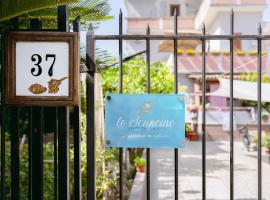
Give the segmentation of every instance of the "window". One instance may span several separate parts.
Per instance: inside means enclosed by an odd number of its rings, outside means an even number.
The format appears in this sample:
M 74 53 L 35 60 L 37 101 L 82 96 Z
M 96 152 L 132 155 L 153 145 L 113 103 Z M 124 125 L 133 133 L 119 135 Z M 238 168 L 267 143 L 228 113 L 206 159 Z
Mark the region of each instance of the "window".
M 176 9 L 176 11 L 177 16 L 180 16 L 180 5 L 178 4 L 174 5 L 170 5 L 170 16 L 174 16 L 174 13 Z

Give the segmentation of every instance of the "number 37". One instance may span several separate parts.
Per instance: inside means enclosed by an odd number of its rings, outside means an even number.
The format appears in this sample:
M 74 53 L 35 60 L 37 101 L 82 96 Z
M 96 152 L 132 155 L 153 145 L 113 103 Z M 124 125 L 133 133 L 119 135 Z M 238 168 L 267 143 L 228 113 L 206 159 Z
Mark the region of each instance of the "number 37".
M 31 68 L 31 74 L 34 76 L 40 76 L 42 72 L 42 67 L 39 65 L 42 63 L 42 59 L 41 55 L 37 54 L 33 54 L 31 57 L 32 62 L 33 62 L 36 67 Z M 50 77 L 53 76 L 53 67 L 55 63 L 56 57 L 56 55 L 54 54 L 46 54 L 45 59 L 47 61 L 48 61 L 50 57 L 52 60 L 52 62 L 48 72 L 48 74 Z

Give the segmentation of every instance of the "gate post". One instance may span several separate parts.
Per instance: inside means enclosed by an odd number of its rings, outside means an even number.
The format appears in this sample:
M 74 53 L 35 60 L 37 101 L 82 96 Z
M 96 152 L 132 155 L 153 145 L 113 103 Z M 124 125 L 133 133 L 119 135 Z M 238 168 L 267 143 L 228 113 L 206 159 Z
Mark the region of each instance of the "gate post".
M 73 139 L 74 147 L 74 200 L 81 200 L 82 196 L 81 198 L 81 131 L 80 127 L 81 123 L 80 112 L 81 111 L 80 108 L 81 104 L 78 106 L 74 107 L 73 121 L 74 127 Z M 73 25 L 73 31 L 76 32 L 80 32 L 80 17 L 78 17 L 74 20 Z
M 87 181 L 87 199 L 90 200 L 96 200 L 96 171 L 95 167 L 96 153 L 95 154 L 96 148 L 96 140 L 94 122 L 95 109 L 94 86 L 94 78 L 96 70 L 95 67 L 95 46 L 94 33 L 92 25 L 90 23 L 88 30 L 86 38 L 86 64 L 88 68 L 88 72 L 86 75 L 86 84 L 87 106 Z

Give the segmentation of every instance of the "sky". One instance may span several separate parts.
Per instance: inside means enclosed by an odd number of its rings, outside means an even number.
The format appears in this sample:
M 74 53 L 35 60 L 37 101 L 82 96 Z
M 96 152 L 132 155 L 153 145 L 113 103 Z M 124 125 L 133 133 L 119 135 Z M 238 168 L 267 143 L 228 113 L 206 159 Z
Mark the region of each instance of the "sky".
M 118 25 L 118 18 L 120 7 L 122 10 L 123 16 L 123 20 L 127 15 L 127 11 L 123 0 L 109 0 L 109 3 L 111 7 L 111 11 L 110 15 L 114 17 L 113 19 L 102 22 L 101 22 L 99 27 L 94 34 L 98 35 L 115 34 L 117 35 L 119 26 Z M 107 50 L 112 56 L 117 56 L 118 50 L 118 45 L 117 41 L 97 41 L 97 47 Z M 263 17 L 263 21 L 270 21 L 270 0 L 266 0 L 268 5 L 264 12 Z M 125 19 L 123 23 L 123 31 L 125 31 L 126 27 Z
M 109 0 L 109 2 L 111 9 L 110 15 L 114 18 L 112 19 L 100 22 L 98 29 L 95 30 L 95 34 L 98 35 L 106 35 L 110 34 L 117 35 L 118 33 L 119 28 L 118 23 L 118 18 L 120 10 L 121 8 L 123 15 L 123 28 L 124 34 L 126 29 L 125 16 L 127 16 L 127 11 L 123 0 Z M 108 51 L 111 56 L 117 56 L 118 54 L 118 42 L 116 41 L 110 41 L 106 40 L 108 41 L 96 41 L 96 45 L 97 47 Z M 86 32 L 81 31 L 81 41 L 84 45 L 85 43 Z

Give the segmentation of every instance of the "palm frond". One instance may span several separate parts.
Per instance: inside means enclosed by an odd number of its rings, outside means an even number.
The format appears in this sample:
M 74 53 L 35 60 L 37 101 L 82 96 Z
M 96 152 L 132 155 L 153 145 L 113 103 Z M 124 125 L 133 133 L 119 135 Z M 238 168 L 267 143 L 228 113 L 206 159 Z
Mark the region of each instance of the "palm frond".
M 54 6 L 64 5 L 65 4 L 73 2 L 77 2 L 79 0 L 11 0 L 3 0 L 1 1 L 0 2 L 0 22 L 5 21 L 23 14 L 26 13 Z
M 81 0 L 80 2 L 74 3 L 69 4 L 69 17 L 70 21 L 74 20 L 77 16 L 80 16 L 81 22 L 83 24 L 111 19 L 112 18 L 109 14 L 111 9 L 109 5 L 107 0 Z M 40 18 L 43 22 L 44 27 L 49 28 L 53 28 L 53 26 L 55 26 L 57 18 L 57 9 L 55 8 L 48 8 L 41 10 L 24 14 L 24 15 L 20 16 L 21 21 L 36 18 Z
M 73 17 L 81 16 L 81 20 L 84 22 L 89 22 L 100 21 L 110 19 L 113 17 L 109 16 L 109 14 L 111 9 L 109 5 L 107 0 L 86 0 L 79 2 L 70 4 L 70 15 L 71 19 Z

